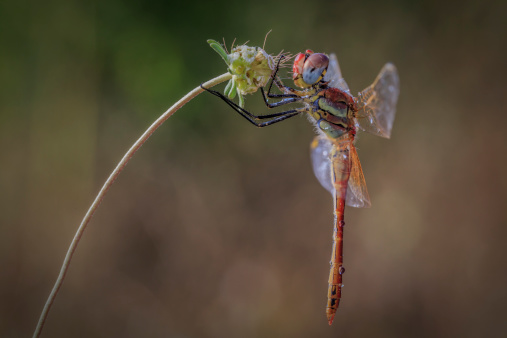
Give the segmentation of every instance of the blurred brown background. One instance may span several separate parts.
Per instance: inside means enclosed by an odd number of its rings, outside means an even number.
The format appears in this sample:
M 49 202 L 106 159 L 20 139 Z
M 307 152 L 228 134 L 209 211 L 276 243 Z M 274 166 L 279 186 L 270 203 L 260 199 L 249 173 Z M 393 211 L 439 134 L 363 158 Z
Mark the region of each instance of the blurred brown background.
M 357 145 L 372 200 L 372 209 L 346 209 L 344 295 L 333 326 L 327 326 L 325 310 L 332 228 L 332 199 L 312 175 L 308 149 L 314 133 L 305 118 L 295 118 L 266 129 L 254 128 L 212 95 L 201 95 L 173 116 L 141 149 L 113 187 L 85 233 L 66 280 L 48 318 L 43 337 L 501 337 L 507 335 L 507 140 L 506 133 L 507 7 L 505 2 L 453 1 L 280 2 L 186 1 L 49 1 L 29 3 L 11 0 L 0 2 L 0 337 L 30 337 L 78 223 L 117 161 L 151 122 L 191 88 L 226 71 L 222 59 L 205 43 L 208 38 L 262 45 L 266 32 L 273 28 L 266 45 L 268 52 L 312 50 L 337 53 L 345 77 L 354 93 L 369 85 L 387 60 L 396 63 L 401 77 L 401 93 L 391 141 L 361 134 Z M 248 97 L 247 107 L 258 114 L 266 111 L 259 93 Z

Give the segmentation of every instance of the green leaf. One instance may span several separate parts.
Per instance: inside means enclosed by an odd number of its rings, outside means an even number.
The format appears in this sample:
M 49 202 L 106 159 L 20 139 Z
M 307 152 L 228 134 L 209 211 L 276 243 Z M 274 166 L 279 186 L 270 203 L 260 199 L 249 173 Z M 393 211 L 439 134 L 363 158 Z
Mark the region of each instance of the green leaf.
M 229 91 L 230 92 L 225 94 L 231 99 L 235 99 L 233 98 L 235 97 L 237 92 L 236 83 L 233 78 L 229 81 L 231 82 L 231 86 L 229 90 Z
M 244 108 L 244 103 L 245 105 L 244 99 L 242 95 L 238 93 L 239 105 L 242 108 Z
M 231 80 L 233 79 L 229 80 L 225 88 L 224 93 L 227 96 L 229 96 L 229 93 L 231 89 L 233 80 Z
M 207 40 L 207 41 L 210 45 L 223 59 L 228 66 L 230 64 L 228 55 L 224 49 L 221 44 L 214 40 L 210 39 Z

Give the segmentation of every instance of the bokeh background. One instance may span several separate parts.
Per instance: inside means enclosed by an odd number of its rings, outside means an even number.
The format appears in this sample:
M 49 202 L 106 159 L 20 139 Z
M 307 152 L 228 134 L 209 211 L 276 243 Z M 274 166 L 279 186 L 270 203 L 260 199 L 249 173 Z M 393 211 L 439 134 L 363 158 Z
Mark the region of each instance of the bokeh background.
M 9 0 L 0 2 L 0 337 L 30 337 L 77 225 L 108 175 L 128 148 L 155 118 L 193 87 L 226 71 L 223 61 L 205 42 L 208 38 L 262 45 L 267 32 L 272 29 L 265 46 L 268 52 L 312 50 L 337 53 L 345 77 L 354 93 L 369 85 L 387 60 L 396 63 L 401 77 L 401 93 L 391 141 L 361 134 L 357 144 L 372 201 L 372 209 L 346 209 L 344 290 L 334 326 L 328 327 L 325 311 L 332 228 L 332 199 L 313 176 L 309 158 L 309 144 L 315 134 L 305 118 L 295 118 L 268 128 L 256 129 L 212 95 L 200 95 L 177 113 L 141 148 L 109 193 L 83 237 L 66 280 L 48 318 L 43 337 L 503 337 L 507 336 L 507 200 L 506 2 L 452 1 L 284 1 L 267 3 L 248 1 L 90 1 L 56 0 L 29 2 Z M 255 112 L 266 112 L 259 93 L 247 98 L 247 107 Z

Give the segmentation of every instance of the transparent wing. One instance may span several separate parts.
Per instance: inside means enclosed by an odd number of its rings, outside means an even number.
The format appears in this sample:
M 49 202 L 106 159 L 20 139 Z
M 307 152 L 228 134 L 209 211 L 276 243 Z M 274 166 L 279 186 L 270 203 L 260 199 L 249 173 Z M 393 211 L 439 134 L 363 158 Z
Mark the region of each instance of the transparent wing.
M 346 200 L 346 204 L 352 207 L 361 208 L 370 207 L 371 204 L 365 181 L 364 176 L 357 152 L 355 146 L 351 143 L 350 148 L 351 171 L 348 184 L 347 191 Z
M 327 72 L 324 77 L 324 81 L 328 82 L 331 87 L 337 88 L 349 93 L 350 93 L 349 87 L 344 79 L 343 79 L 339 65 L 336 55 L 334 53 L 329 56 L 329 64 Z
M 329 157 L 333 146 L 331 142 L 325 137 L 321 136 L 316 136 L 311 145 L 311 156 L 314 173 L 321 185 L 332 194 L 336 191 L 332 182 L 331 169 L 332 163 Z M 357 153 L 356 148 L 351 143 L 350 148 L 351 172 L 347 189 L 346 204 L 352 207 L 362 208 L 363 207 L 370 207 L 371 205 L 365 182 L 364 176 L 362 170 Z
M 331 180 L 331 167 L 330 154 L 332 146 L 331 142 L 326 138 L 322 136 L 316 136 L 311 144 L 311 157 L 314 173 L 321 185 L 332 194 L 334 193 L 334 187 Z
M 392 126 L 394 121 L 397 101 L 399 94 L 399 78 L 396 68 L 393 64 L 389 63 L 383 67 L 373 84 L 358 94 L 357 103 L 359 109 L 356 122 L 358 128 L 365 131 L 382 137 L 389 138 L 391 133 Z

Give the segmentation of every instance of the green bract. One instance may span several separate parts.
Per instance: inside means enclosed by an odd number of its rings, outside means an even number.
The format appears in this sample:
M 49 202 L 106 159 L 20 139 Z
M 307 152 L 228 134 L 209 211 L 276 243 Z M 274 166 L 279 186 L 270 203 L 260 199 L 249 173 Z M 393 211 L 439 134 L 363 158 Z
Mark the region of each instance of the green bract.
M 224 60 L 228 66 L 229 71 L 232 75 L 232 78 L 226 86 L 224 94 L 232 100 L 238 94 L 239 104 L 242 108 L 244 105 L 244 100 L 243 95 L 254 93 L 258 88 L 266 85 L 275 67 L 275 63 L 272 56 L 259 47 L 251 47 L 244 45 L 238 46 L 232 49 L 230 54 L 227 54 L 222 45 L 213 40 L 207 40 L 210 45 Z

